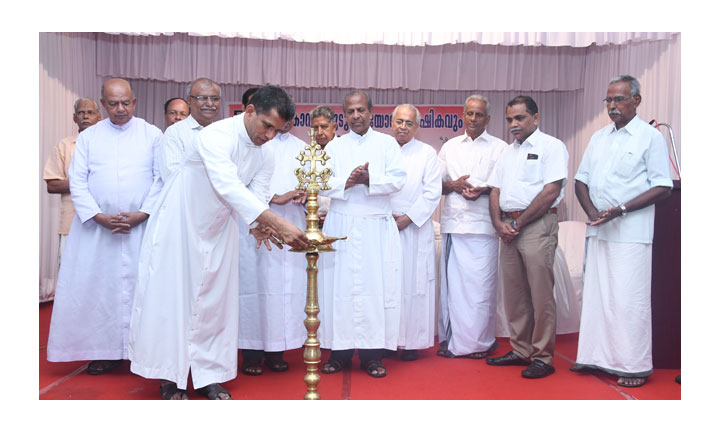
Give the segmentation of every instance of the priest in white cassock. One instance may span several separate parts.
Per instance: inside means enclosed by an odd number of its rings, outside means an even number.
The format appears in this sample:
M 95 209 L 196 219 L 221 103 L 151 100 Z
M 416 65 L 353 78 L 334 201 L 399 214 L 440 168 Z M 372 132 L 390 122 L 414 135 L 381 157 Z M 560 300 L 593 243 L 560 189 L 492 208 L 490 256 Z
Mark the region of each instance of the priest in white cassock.
M 190 115 L 185 119 L 175 122 L 166 129 L 159 147 L 159 162 L 162 180 L 167 182 L 171 174 L 180 168 L 186 150 L 191 147 L 191 143 L 199 131 L 213 122 L 219 112 L 221 93 L 219 85 L 208 78 L 198 78 L 189 84 L 187 88 L 187 99 L 190 109 Z
M 323 373 L 335 373 L 350 366 L 354 350 L 358 347 L 361 366 L 370 376 L 379 378 L 387 375 L 382 360 L 383 349 L 396 350 L 399 336 L 402 274 L 399 233 L 392 214 L 390 195 L 403 187 L 406 178 L 399 146 L 393 137 L 373 130 L 370 126 L 373 104 L 365 91 L 352 91 L 344 98 L 343 109 L 351 131 L 329 143 L 325 149 L 330 158 L 326 164 L 334 172 L 328 183 L 332 190 L 320 192 L 333 200 L 322 231 L 329 236 L 349 236 L 348 240 L 335 242 L 336 252 L 321 254 L 319 261 L 319 318 L 321 322 L 318 332 L 321 347 L 332 349 L 329 360 L 320 368 Z
M 121 79 L 110 79 L 103 84 L 101 91 L 101 103 L 108 114 L 107 118 L 84 130 L 78 137 L 69 171 L 70 192 L 76 212 L 71 228 L 59 275 L 50 328 L 47 356 L 50 362 L 92 360 L 87 369 L 89 374 L 102 374 L 120 365 L 122 360 L 128 358 L 128 331 L 141 242 L 146 225 L 146 221 L 161 188 L 157 166 L 154 155 L 162 133 L 158 128 L 133 115 L 137 101 L 128 82 Z
M 186 154 L 181 167 L 165 184 L 147 228 L 139 262 L 138 281 L 130 326 L 129 354 L 132 372 L 144 377 L 171 381 L 170 385 L 160 385 L 163 399 L 187 399 L 185 391 L 190 370 L 195 390 L 210 399 L 230 399 L 230 393 L 218 384 L 237 377 L 239 219 L 251 227 L 253 234 L 269 248 L 268 239 L 277 245 L 279 240 L 296 247 L 308 247 L 309 243 L 303 232 L 268 209 L 270 179 L 274 162 L 263 146 L 294 116 L 295 108 L 288 94 L 278 87 L 268 86 L 259 89 L 244 114 L 213 123 L 201 131 Z
M 241 220 L 240 227 L 242 232 L 239 265 L 239 335 L 238 346 L 242 351 L 242 363 L 240 369 L 245 375 L 259 375 L 263 372 L 262 361 L 272 372 L 288 371 L 289 365 L 283 358 L 283 351 L 303 347 L 308 332 L 304 325 L 307 275 L 306 270 L 307 263 L 304 254 L 292 252 L 287 249 L 270 251 L 264 248 L 257 248 L 255 238 L 249 234 L 247 226 Z M 270 201 L 269 208 L 301 230 L 305 230 L 305 191 L 295 189 L 299 182 L 293 171 L 302 166 L 297 158 L 305 149 L 306 143 L 290 133 L 294 120 L 290 120 L 277 136 L 264 146 L 275 162 L 270 185 Z
M 652 354 L 651 273 L 655 203 L 670 196 L 672 184 L 670 176 L 667 146 L 662 134 L 637 116 L 636 111 L 641 99 L 639 81 L 628 74 L 611 79 L 605 101 L 609 116 L 613 123 L 596 132 L 591 138 L 575 177 L 576 196 L 588 217 L 583 299 L 576 364 L 570 369 L 574 371 L 601 370 L 617 376 L 619 385 L 627 387 L 642 386 L 653 371 Z
M 440 201 L 442 189 L 441 170 L 436 151 L 429 145 L 414 138 L 420 123 L 420 113 L 415 106 L 408 104 L 396 106 L 392 116 L 392 128 L 396 141 L 401 147 L 401 154 L 408 179 L 402 189 L 391 196 L 392 211 L 400 233 L 403 262 L 403 286 L 400 327 L 398 346 L 403 349 L 401 360 L 412 361 L 419 357 L 418 350 L 434 346 L 435 324 L 435 239 L 432 215 Z
M 490 187 L 487 182 L 494 167 L 507 145 L 504 141 L 489 134 L 486 128 L 490 121 L 490 102 L 485 96 L 471 95 L 465 101 L 463 115 L 466 130 L 463 135 L 447 140 L 438 154 L 443 170 L 443 193 L 445 197 L 442 207 L 441 223 L 442 245 L 440 310 L 438 328 L 440 347 L 436 355 L 450 358 L 459 357 L 482 359 L 497 348 L 495 333 L 498 257 L 499 240 L 490 216 L 489 201 Z

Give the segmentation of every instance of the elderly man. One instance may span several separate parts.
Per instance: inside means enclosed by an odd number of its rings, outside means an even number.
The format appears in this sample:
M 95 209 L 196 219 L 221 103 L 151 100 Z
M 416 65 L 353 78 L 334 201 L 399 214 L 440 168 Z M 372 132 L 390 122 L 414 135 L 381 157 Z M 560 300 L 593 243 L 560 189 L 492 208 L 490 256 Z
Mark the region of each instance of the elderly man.
M 121 79 L 110 79 L 103 84 L 101 91 L 101 102 L 109 117 L 79 134 L 69 173 L 71 196 L 77 213 L 70 231 L 66 253 L 60 271 L 50 330 L 47 353 L 49 361 L 93 360 L 86 371 L 91 374 L 102 374 L 120 365 L 122 359 L 128 358 L 128 326 L 137 273 L 138 258 L 146 221 L 161 188 L 154 155 L 162 133 L 158 128 L 133 115 L 137 101 L 128 82 Z
M 315 141 L 323 150 L 327 144 L 335 138 L 337 129 L 336 114 L 328 105 L 321 105 L 316 107 L 309 113 L 311 121 L 311 128 L 314 132 Z M 320 225 L 322 228 L 326 216 L 329 210 L 331 199 L 325 196 L 318 196 L 318 215 L 320 219 Z
M 260 375 L 263 371 L 261 363 L 264 356 L 264 364 L 274 372 L 288 371 L 289 365 L 283 358 L 284 351 L 303 347 L 307 334 L 303 322 L 306 317 L 304 312 L 306 291 L 306 261 L 303 254 L 291 252 L 287 249 L 280 251 L 271 251 L 256 247 L 255 239 L 248 234 L 241 241 L 239 265 L 240 283 L 239 282 L 240 302 L 238 347 L 242 349 L 241 372 L 247 375 Z M 274 169 L 270 186 L 270 209 L 303 231 L 305 226 L 305 191 L 295 189 L 299 182 L 293 171 L 301 166 L 296 157 L 305 150 L 306 143 L 289 132 L 294 125 L 291 119 L 273 140 L 264 145 L 274 159 Z M 241 228 L 247 232 L 247 227 L 241 221 Z
M 179 97 L 174 97 L 166 101 L 164 105 L 164 113 L 166 129 L 170 126 L 187 118 L 189 114 L 190 108 L 189 104 L 183 99 Z
M 221 93 L 219 85 L 208 78 L 198 78 L 187 86 L 187 98 L 190 108 L 190 116 L 168 127 L 160 144 L 159 164 L 163 181 L 167 182 L 171 174 L 180 168 L 186 148 L 190 147 L 192 142 L 199 131 L 213 122 L 219 112 Z
M 322 347 L 332 349 L 329 360 L 320 368 L 323 373 L 336 373 L 350 365 L 355 347 L 359 349 L 360 365 L 370 376 L 378 378 L 386 376 L 386 370 L 382 362 L 383 349 L 395 350 L 398 344 L 402 285 L 400 242 L 397 225 L 392 216 L 391 194 L 401 189 L 405 183 L 406 178 L 399 146 L 391 136 L 374 131 L 370 126 L 373 104 L 365 91 L 352 91 L 344 98 L 343 109 L 351 131 L 329 143 L 325 149 L 330 158 L 326 164 L 334 171 L 328 183 L 332 190 L 320 192 L 333 199 L 323 230 L 329 236 L 349 236 L 348 240 L 335 243 L 336 252 L 322 255 L 319 265 L 320 318 L 321 324 L 318 334 Z
M 526 378 L 543 378 L 554 372 L 553 361 L 556 325 L 556 306 L 553 294 L 554 279 L 553 266 L 558 233 L 557 206 L 563 198 L 564 187 L 567 181 L 568 153 L 562 141 L 541 132 L 538 127 L 539 115 L 535 101 L 528 96 L 517 96 L 506 105 L 506 120 L 514 142 L 504 151 L 495 167 L 488 183 L 493 188 L 490 197 L 490 211 L 494 227 L 502 239 L 499 256 L 505 310 L 510 331 L 510 343 L 513 349 L 504 356 L 486 359 L 488 364 L 497 366 L 518 365 L 529 366 L 520 374 Z
M 642 386 L 652 371 L 651 274 L 652 244 L 654 228 L 654 203 L 671 195 L 672 184 L 669 168 L 667 144 L 659 132 L 637 116 L 636 109 L 641 102 L 640 83 L 633 76 L 625 75 L 611 79 L 605 100 L 609 116 L 613 123 L 601 129 L 592 136 L 576 174 L 575 193 L 588 218 L 583 300 L 577 359 L 571 371 L 601 370 L 617 376 L 619 385 L 627 387 Z
M 199 132 L 186 153 L 182 167 L 165 183 L 143 242 L 139 265 L 137 286 L 130 326 L 129 352 L 132 372 L 144 377 L 165 380 L 160 389 L 163 399 L 187 399 L 186 386 L 191 370 L 194 389 L 210 399 L 230 399 L 230 393 L 218 384 L 237 377 L 238 305 L 238 259 L 240 235 L 238 219 L 247 224 L 258 241 L 264 240 L 269 249 L 268 239 L 278 245 L 280 241 L 301 248 L 308 247 L 309 243 L 303 232 L 268 209 L 269 188 L 273 162 L 269 153 L 263 146 L 294 116 L 295 108 L 288 94 L 278 87 L 266 86 L 257 91 L 245 113 L 212 124 Z
M 407 181 L 401 190 L 391 195 L 392 212 L 400 234 L 402 256 L 403 288 L 401 306 L 400 328 L 398 346 L 404 349 L 400 359 L 411 362 L 419 357 L 418 350 L 434 346 L 435 324 L 435 253 L 434 230 L 431 216 L 440 201 L 442 189 L 440 164 L 435 150 L 430 146 L 414 138 L 420 123 L 420 113 L 415 106 L 408 104 L 396 106 L 392 116 L 392 128 L 396 141 L 400 145 L 402 158 L 407 175 Z
M 490 216 L 488 179 L 501 154 L 508 147 L 505 142 L 489 134 L 485 129 L 490 121 L 490 102 L 485 96 L 471 95 L 465 100 L 463 118 L 466 129 L 464 134 L 447 141 L 440 150 L 439 157 L 443 170 L 442 192 L 445 196 L 441 217 L 442 251 L 440 309 L 438 328 L 440 346 L 436 355 L 450 358 L 459 357 L 482 359 L 497 348 L 495 333 L 498 254 L 498 238 Z
M 63 253 L 72 221 L 75 215 L 70 192 L 68 173 L 78 135 L 73 135 L 63 139 L 53 148 L 44 168 L 43 178 L 47 185 L 47 192 L 53 194 L 60 194 L 59 218 L 58 233 L 59 237 L 58 248 L 58 270 L 61 264 Z M 80 98 L 75 101 L 74 106 L 73 122 L 78 126 L 78 134 L 103 119 L 94 100 L 86 98 Z M 49 293 L 50 297 L 42 300 L 52 300 L 54 293 Z

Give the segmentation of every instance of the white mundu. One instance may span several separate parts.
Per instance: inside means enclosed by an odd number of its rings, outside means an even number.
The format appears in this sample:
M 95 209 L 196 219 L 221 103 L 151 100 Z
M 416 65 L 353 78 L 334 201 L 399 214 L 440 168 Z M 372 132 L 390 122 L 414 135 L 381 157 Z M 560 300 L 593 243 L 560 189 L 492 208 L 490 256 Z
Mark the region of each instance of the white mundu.
M 576 364 L 601 369 L 614 374 L 627 377 L 646 377 L 652 373 L 652 321 L 651 304 L 652 246 L 655 208 L 653 204 L 595 227 L 588 227 L 587 232 L 583 301 Z M 587 185 L 591 201 L 600 212 L 627 202 L 654 187 L 672 187 L 667 146 L 663 136 L 636 115 L 626 126 L 617 131 L 613 123 L 593 134 L 574 179 Z
M 264 147 L 253 144 L 247 132 L 243 114 L 210 124 L 200 132 L 185 156 L 183 165 L 165 184 L 156 206 L 156 211 L 149 219 L 140 257 L 138 279 L 130 329 L 130 349 L 131 371 L 146 378 L 164 379 L 177 383 L 178 389 L 185 389 L 190 368 L 195 389 L 237 377 L 238 293 L 237 285 L 238 277 L 239 219 L 249 226 L 268 207 L 270 182 L 274 162 Z
M 370 129 L 361 136 L 352 131 L 329 142 L 325 149 L 330 158 L 326 164 L 334 171 L 328 183 L 332 190 L 320 192 L 333 200 L 322 231 L 329 236 L 349 236 L 348 240 L 333 243 L 336 252 L 320 254 L 318 275 L 320 312 L 319 317 L 321 323 L 318 334 L 322 347 L 334 350 L 384 348 L 393 350 L 397 348 L 400 319 L 400 301 L 402 279 L 398 229 L 391 212 L 390 194 L 401 189 L 406 180 L 399 146 L 393 137 Z M 368 161 L 369 185 L 357 185 L 345 190 L 345 184 L 351 172 Z
M 159 174 L 154 155 L 162 133 L 158 128 L 137 117 L 133 117 L 124 125 L 115 125 L 108 118 L 84 130 L 78 137 L 69 171 L 70 189 L 76 213 L 71 228 L 59 275 L 47 349 L 49 361 L 112 360 L 128 358 L 128 331 L 141 242 L 146 226 L 144 222 L 130 229 L 130 234 L 114 234 L 91 219 L 98 213 L 115 215 L 119 212 L 144 212 L 152 215 L 153 204 L 161 189 Z
M 306 316 L 304 312 L 306 291 L 306 259 L 303 253 L 290 252 L 290 247 L 285 244 L 284 249 L 268 251 L 264 246 L 256 248 L 256 240 L 248 231 L 248 227 L 241 222 L 241 240 L 239 266 L 239 348 L 277 352 L 302 347 L 308 334 L 303 322 Z M 298 185 L 298 180 L 294 173 L 295 169 L 300 168 L 300 163 L 296 158 L 304 149 L 307 144 L 288 132 L 277 136 L 263 146 L 274 156 L 275 168 L 272 177 L 269 196 L 280 195 L 292 190 Z M 290 201 L 285 204 L 270 203 L 270 209 L 302 230 L 306 227 L 304 205 Z
M 427 348 L 434 345 L 435 323 L 435 246 L 434 231 L 431 216 L 439 203 L 442 191 L 441 172 L 436 152 L 431 146 L 415 139 L 401 146 L 401 153 L 408 180 L 401 190 L 391 195 L 392 211 L 394 215 L 406 215 L 413 221 L 406 228 L 400 231 L 400 237 L 403 260 L 403 286 L 400 327 L 398 346 L 410 350 Z
M 475 200 L 468 200 L 456 192 L 446 194 L 442 208 L 441 223 L 442 245 L 440 307 L 438 319 L 439 342 L 448 342 L 448 350 L 455 356 L 488 351 L 495 344 L 495 332 L 497 281 L 498 239 L 490 217 L 488 194 L 482 195 Z M 474 140 L 465 133 L 446 142 L 438 153 L 443 172 L 443 181 L 452 181 L 469 174 L 466 181 L 476 187 L 484 187 L 498 160 L 508 146 L 504 141 L 491 135 L 486 130 Z

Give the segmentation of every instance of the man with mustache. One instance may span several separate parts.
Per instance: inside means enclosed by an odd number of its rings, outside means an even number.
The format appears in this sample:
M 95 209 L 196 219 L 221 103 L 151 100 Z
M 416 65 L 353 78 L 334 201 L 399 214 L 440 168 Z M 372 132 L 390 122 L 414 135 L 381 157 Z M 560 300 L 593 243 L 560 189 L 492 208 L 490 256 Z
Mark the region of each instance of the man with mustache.
M 520 365 L 529 366 L 520 374 L 525 378 L 542 378 L 554 373 L 553 360 L 556 326 L 556 305 L 553 293 L 554 279 L 553 266 L 558 237 L 557 206 L 562 199 L 567 177 L 569 155 L 563 142 L 538 130 L 539 114 L 535 101 L 530 96 L 517 96 L 506 105 L 506 120 L 514 141 L 503 153 L 495 167 L 488 182 L 492 189 L 490 196 L 490 213 L 494 227 L 502 239 L 499 256 L 505 310 L 510 331 L 510 343 L 513 349 L 504 356 L 486 359 L 487 364 L 498 366 Z
M 392 215 L 391 194 L 401 189 L 406 180 L 399 146 L 393 137 L 373 130 L 370 126 L 372 115 L 372 102 L 367 92 L 355 90 L 345 96 L 343 110 L 351 131 L 329 143 L 325 149 L 329 158 L 326 165 L 333 171 L 328 183 L 332 190 L 319 192 L 333 199 L 323 229 L 327 236 L 349 236 L 348 240 L 335 242 L 336 252 L 323 254 L 319 261 L 319 317 L 321 324 L 318 331 L 321 347 L 332 349 L 330 359 L 320 368 L 323 373 L 336 373 L 350 366 L 355 347 L 359 350 L 360 365 L 372 378 L 386 377 L 386 370 L 382 362 L 383 349 L 396 350 L 398 345 L 402 285 L 400 242 L 397 225 Z
M 133 115 L 137 101 L 130 84 L 126 80 L 114 78 L 106 81 L 101 87 L 101 103 L 108 114 L 107 118 L 88 128 L 79 135 L 69 170 L 69 181 L 71 194 L 76 213 L 70 232 L 59 276 L 50 329 L 47 353 L 48 361 L 58 362 L 91 360 L 86 372 L 94 375 L 103 374 L 119 366 L 128 356 L 128 326 L 142 240 L 148 216 L 154 211 L 154 205 L 161 188 L 155 156 L 162 133 L 157 127 Z
M 654 227 L 654 203 L 670 196 L 672 184 L 670 176 L 667 145 L 662 134 L 640 118 L 635 112 L 642 99 L 638 80 L 628 74 L 611 79 L 604 101 L 612 123 L 592 135 L 575 177 L 575 193 L 588 218 L 584 287 L 577 359 L 571 371 L 588 371 L 596 369 L 618 376 L 617 384 L 627 387 L 641 387 L 652 372 L 651 264 Z
M 183 99 L 179 97 L 175 97 L 167 100 L 164 105 L 164 114 L 166 131 L 169 126 L 188 118 L 190 108 L 188 103 Z
M 43 178 L 47 185 L 47 192 L 53 194 L 60 194 L 59 218 L 58 233 L 59 237 L 58 246 L 58 270 L 60 267 L 62 258 L 71 224 L 75 214 L 70 193 L 68 173 L 78 135 L 73 135 L 63 139 L 53 148 L 44 168 Z M 74 107 L 73 121 L 78 125 L 78 133 L 82 132 L 102 119 L 101 114 L 95 101 L 86 97 L 75 100 Z M 47 297 L 40 300 L 51 300 L 54 295 L 54 290 Z
M 325 105 L 321 105 L 316 107 L 309 113 L 311 121 L 311 128 L 315 133 L 315 141 L 323 150 L 336 136 L 337 124 L 336 115 L 330 106 Z M 318 208 L 317 212 L 320 220 L 321 229 L 330 207 L 331 199 L 325 196 L 318 196 Z
M 160 144 L 160 168 L 163 181 L 167 181 L 170 175 L 180 167 L 184 153 L 200 130 L 212 123 L 218 114 L 221 97 L 221 91 L 218 84 L 207 78 L 198 78 L 187 86 L 187 99 L 190 109 L 190 116 L 168 127 Z
M 485 129 L 490 121 L 490 102 L 485 96 L 472 95 L 465 100 L 463 115 L 465 134 L 448 140 L 442 147 L 438 155 L 443 169 L 442 192 L 445 196 L 441 217 L 442 251 L 440 309 L 438 328 L 440 347 L 436 355 L 450 358 L 459 357 L 482 359 L 496 349 L 495 328 L 496 311 L 498 239 L 490 217 L 488 178 L 500 156 L 507 147 L 507 143 L 489 134 Z

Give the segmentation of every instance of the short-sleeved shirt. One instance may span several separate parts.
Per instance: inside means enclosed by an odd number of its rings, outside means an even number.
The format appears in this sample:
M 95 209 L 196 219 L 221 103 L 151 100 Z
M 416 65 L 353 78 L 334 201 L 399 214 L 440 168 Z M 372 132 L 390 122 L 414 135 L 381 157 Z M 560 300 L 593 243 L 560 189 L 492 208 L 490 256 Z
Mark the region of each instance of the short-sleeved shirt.
M 62 139 L 52 150 L 44 168 L 43 180 L 68 180 L 68 173 L 75 146 L 77 136 L 73 135 Z M 64 235 L 68 235 L 75 214 L 75 210 L 72 203 L 71 194 L 68 192 L 60 194 L 59 219 L 58 234 Z
M 509 145 L 505 142 L 485 131 L 474 140 L 466 134 L 448 140 L 442 147 L 438 155 L 442 171 L 443 181 L 453 181 L 464 175 L 471 175 L 466 181 L 476 187 L 482 187 L 487 186 L 487 182 L 499 158 Z M 483 195 L 474 201 L 465 199 L 462 195 L 453 192 L 446 195 L 442 205 L 441 228 L 441 233 L 474 234 L 496 235 L 491 219 L 489 208 L 489 195 Z
M 574 179 L 588 185 L 590 199 L 600 212 L 627 202 L 656 186 L 672 187 L 667 144 L 662 134 L 642 120 L 637 115 L 623 128 L 618 131 L 613 123 L 593 133 Z M 619 217 L 597 227 L 587 227 L 586 236 L 596 236 L 602 240 L 619 242 L 652 243 L 654 228 L 654 205 L 629 213 L 624 217 Z
M 557 207 L 563 198 L 565 186 L 567 182 L 569 155 L 563 142 L 536 129 L 523 143 L 515 141 L 503 152 L 490 177 L 488 184 L 500 190 L 499 204 L 502 211 L 524 211 L 542 190 L 545 185 L 562 180 L 561 190 L 551 207 Z

